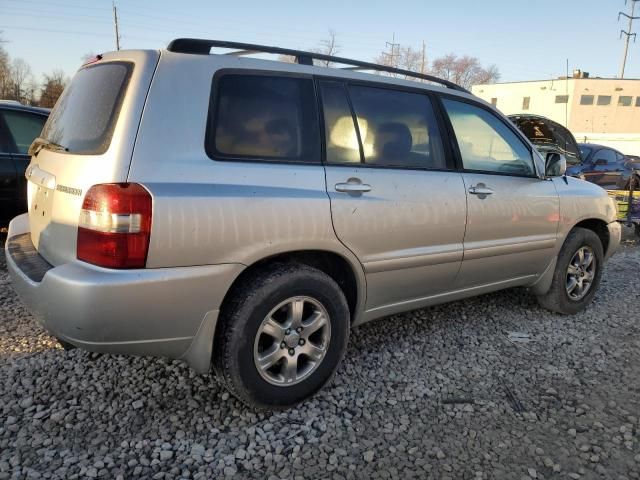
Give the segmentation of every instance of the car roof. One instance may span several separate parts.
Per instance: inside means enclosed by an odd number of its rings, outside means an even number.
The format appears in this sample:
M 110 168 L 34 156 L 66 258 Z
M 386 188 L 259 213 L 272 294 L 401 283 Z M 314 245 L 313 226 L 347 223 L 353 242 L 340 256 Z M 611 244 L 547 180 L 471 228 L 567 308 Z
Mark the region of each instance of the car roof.
M 51 109 L 39 107 L 30 106 L 21 104 L 17 102 L 12 101 L 0 100 L 0 110 L 5 110 L 22 111 L 40 114 L 45 115 L 49 115 Z
M 581 147 L 588 147 L 594 149 L 604 149 L 604 148 L 618 152 L 618 150 L 614 148 L 599 144 L 581 142 L 577 144 Z

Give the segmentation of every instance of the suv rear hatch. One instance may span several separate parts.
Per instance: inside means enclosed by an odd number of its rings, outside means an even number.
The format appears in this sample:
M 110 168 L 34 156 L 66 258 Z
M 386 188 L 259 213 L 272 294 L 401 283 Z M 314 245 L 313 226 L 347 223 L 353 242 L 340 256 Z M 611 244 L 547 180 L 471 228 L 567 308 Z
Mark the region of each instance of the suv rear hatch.
M 28 184 L 28 210 L 32 242 L 42 257 L 54 266 L 74 260 L 76 256 L 76 244 L 79 218 L 84 196 L 90 187 L 96 184 L 126 182 L 137 131 L 149 87 L 160 55 L 158 51 L 121 51 L 107 54 L 84 66 L 78 71 L 56 104 L 40 136 L 31 146 L 32 159 L 26 173 Z

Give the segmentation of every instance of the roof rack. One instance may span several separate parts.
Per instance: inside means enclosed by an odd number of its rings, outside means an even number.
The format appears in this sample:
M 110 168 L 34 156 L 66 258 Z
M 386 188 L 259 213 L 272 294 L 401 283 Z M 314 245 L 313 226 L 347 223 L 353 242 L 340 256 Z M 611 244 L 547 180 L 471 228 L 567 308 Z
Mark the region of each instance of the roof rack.
M 170 52 L 208 55 L 212 47 L 231 49 L 235 50 L 224 55 L 242 56 L 260 53 L 267 53 L 285 55 L 294 57 L 297 63 L 303 65 L 313 65 L 313 59 L 321 60 L 350 66 L 340 69 L 349 70 L 362 70 L 381 71 L 403 75 L 440 84 L 454 90 L 470 93 L 468 90 L 450 81 L 430 75 L 392 67 L 340 57 L 318 53 L 277 47 L 235 42 L 215 40 L 184 38 L 179 38 L 171 41 L 167 48 Z

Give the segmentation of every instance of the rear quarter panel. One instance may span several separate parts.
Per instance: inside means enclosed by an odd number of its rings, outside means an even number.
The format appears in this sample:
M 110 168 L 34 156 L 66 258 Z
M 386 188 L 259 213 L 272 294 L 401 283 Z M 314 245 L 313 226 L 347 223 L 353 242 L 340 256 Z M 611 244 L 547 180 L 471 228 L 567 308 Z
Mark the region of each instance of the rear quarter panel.
M 83 155 L 42 149 L 37 156 L 32 157 L 28 173 L 29 180 L 28 187 L 29 213 L 32 240 L 41 255 L 54 265 L 76 261 L 77 227 L 84 194 L 94 184 L 126 181 L 134 144 L 145 100 L 159 55 L 158 51 L 121 51 L 104 54 L 102 62 L 117 61 L 127 61 L 135 64 L 131 77 L 113 133 L 110 147 L 101 155 Z

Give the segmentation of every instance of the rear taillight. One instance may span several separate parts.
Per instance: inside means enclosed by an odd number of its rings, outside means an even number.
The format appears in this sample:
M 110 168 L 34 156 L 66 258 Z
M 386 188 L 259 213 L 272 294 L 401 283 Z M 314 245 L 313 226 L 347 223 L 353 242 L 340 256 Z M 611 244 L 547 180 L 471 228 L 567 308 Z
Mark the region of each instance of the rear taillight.
M 145 268 L 151 230 L 152 198 L 148 191 L 137 183 L 117 183 L 115 184 L 100 184 L 91 187 L 86 194 L 80 214 L 77 241 L 77 259 L 106 268 Z

